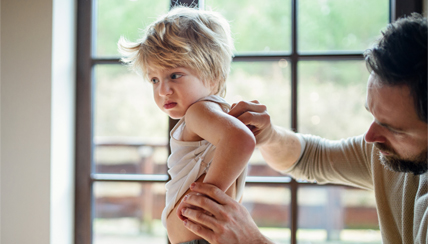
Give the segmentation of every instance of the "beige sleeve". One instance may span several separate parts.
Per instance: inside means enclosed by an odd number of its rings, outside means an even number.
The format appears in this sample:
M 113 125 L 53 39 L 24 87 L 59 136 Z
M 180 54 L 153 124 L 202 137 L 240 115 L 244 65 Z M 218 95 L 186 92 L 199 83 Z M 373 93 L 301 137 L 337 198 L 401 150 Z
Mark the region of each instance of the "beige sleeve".
M 320 184 L 326 184 L 330 183 L 347 185 L 367 189 L 373 189 L 373 184 L 370 157 L 372 146 L 366 144 L 363 136 L 349 138 L 345 140 L 333 141 L 310 135 L 298 135 L 304 142 L 302 145 L 303 151 L 298 161 L 289 169 L 281 173 L 292 175 L 291 176 L 296 179 L 319 183 Z

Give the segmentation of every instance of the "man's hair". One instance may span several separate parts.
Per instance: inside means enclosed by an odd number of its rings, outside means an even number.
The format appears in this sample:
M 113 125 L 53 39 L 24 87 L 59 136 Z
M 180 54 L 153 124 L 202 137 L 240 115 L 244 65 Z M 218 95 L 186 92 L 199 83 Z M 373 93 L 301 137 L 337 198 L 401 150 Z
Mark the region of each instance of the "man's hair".
M 417 114 L 420 120 L 427 123 L 427 28 L 427 20 L 420 14 L 414 13 L 409 16 L 399 19 L 393 23 L 389 24 L 386 30 L 382 32 L 382 36 L 375 45 L 364 53 L 366 64 L 369 70 L 374 72 L 379 79 L 381 83 L 392 86 L 399 85 L 407 85 L 410 89 L 411 94 L 414 98 L 414 102 Z
M 133 69 L 142 73 L 145 79 L 148 79 L 148 68 L 154 68 L 159 69 L 183 67 L 192 69 L 203 82 L 207 85 L 213 85 L 215 95 L 225 96 L 225 82 L 229 73 L 234 49 L 233 42 L 228 21 L 218 13 L 180 6 L 176 7 L 153 23 L 148 26 L 143 37 L 136 43 L 130 42 L 121 37 L 118 44 L 119 50 L 123 56 L 122 61 L 129 64 Z

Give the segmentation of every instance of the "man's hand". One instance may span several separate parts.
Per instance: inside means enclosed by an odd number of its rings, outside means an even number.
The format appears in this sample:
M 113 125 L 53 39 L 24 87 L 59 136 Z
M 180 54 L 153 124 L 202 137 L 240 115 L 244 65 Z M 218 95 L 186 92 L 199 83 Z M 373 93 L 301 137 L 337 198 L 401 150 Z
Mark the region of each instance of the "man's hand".
M 212 185 L 197 182 L 192 184 L 190 189 L 198 194 L 188 194 L 183 199 L 183 203 L 191 205 L 195 207 L 182 209 L 182 215 L 185 217 L 184 224 L 186 228 L 213 244 L 235 243 L 256 244 L 273 243 L 261 234 L 257 226 L 244 206 L 234 200 L 218 188 Z
M 177 208 L 176 214 L 177 214 L 179 219 L 184 220 L 188 219 L 182 215 L 182 213 L 183 209 L 188 208 L 196 210 L 202 210 L 202 209 L 195 206 L 193 206 L 187 203 L 182 200 L 181 200 Z M 186 195 L 188 196 L 191 195 L 195 195 L 200 194 L 195 192 L 190 192 Z
M 261 104 L 256 100 L 254 100 L 249 102 L 245 101 L 241 101 L 238 103 L 232 105 L 232 109 L 228 114 L 235 117 L 245 124 L 253 133 L 256 138 L 257 144 L 261 145 L 270 139 L 274 130 L 267 109 L 265 105 Z
M 242 101 L 236 104 L 233 104 L 229 115 L 234 116 L 247 126 L 253 133 L 256 138 L 257 145 L 263 157 L 270 167 L 277 171 L 282 172 L 288 169 L 299 159 L 302 147 L 302 146 L 296 134 L 283 128 L 273 125 L 265 105 L 261 104 L 255 100 L 250 102 Z

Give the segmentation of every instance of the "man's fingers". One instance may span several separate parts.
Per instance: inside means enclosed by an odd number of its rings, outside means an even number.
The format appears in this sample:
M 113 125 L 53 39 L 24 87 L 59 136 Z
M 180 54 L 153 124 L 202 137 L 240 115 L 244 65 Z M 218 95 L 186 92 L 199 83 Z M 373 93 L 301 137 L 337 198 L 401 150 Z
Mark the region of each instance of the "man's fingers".
M 207 229 L 211 231 L 215 231 L 218 230 L 218 226 L 217 228 L 218 223 L 217 219 L 209 213 L 208 212 L 208 216 L 205 211 L 201 210 L 197 210 L 188 208 L 184 208 L 186 209 L 183 209 L 182 214 L 186 217 L 187 221 L 191 221 L 193 224 L 198 223 L 199 223 L 200 227 L 204 229 Z M 186 224 L 186 220 L 185 219 L 184 224 Z
M 233 107 L 229 114 L 230 115 L 235 117 L 248 127 L 253 133 L 258 129 L 262 128 L 268 123 L 270 123 L 270 117 L 267 111 L 266 106 L 261 104 L 257 101 L 253 101 L 249 102 L 241 101 Z
M 188 219 L 184 221 L 184 226 L 189 230 L 195 234 L 201 237 L 206 240 L 210 240 L 213 238 L 213 234 L 214 234 L 212 230 L 193 222 L 189 219 Z
M 229 110 L 229 115 L 236 117 L 238 117 L 242 114 L 248 111 L 260 112 L 264 112 L 262 111 L 266 110 L 266 106 L 260 104 L 257 100 L 252 100 L 254 101 L 240 101 L 239 103 L 235 104 L 233 104 L 230 111 Z
M 231 200 L 232 200 L 228 195 L 215 186 L 213 185 L 196 182 L 191 184 L 190 189 L 194 192 L 200 193 L 207 196 L 213 200 L 214 201 L 222 205 L 226 204 L 227 203 Z M 214 209 L 208 209 L 204 207 L 212 204 L 207 203 L 203 203 L 203 205 L 202 206 L 198 205 L 196 206 L 203 208 L 208 211 L 212 213 L 214 212 L 210 211 Z M 205 199 L 207 198 L 203 198 L 201 199 Z M 207 200 L 204 201 L 208 201 L 208 198 Z
M 262 113 L 247 111 L 249 112 L 244 113 L 237 117 L 238 121 L 239 120 L 246 125 L 252 125 L 258 127 L 265 122 L 266 118 L 264 118 L 265 115 L 269 115 L 266 113 Z
M 186 203 L 182 201 L 182 203 L 181 201 L 179 205 L 178 205 L 176 213 L 179 218 L 179 219 L 184 220 L 185 220 L 185 216 L 184 218 L 181 213 L 182 209 L 187 208 L 195 208 L 197 207 L 193 207 L 193 206 Z
M 210 217 L 220 215 L 217 213 L 220 213 L 220 209 L 223 205 L 219 205 L 215 200 L 211 199 L 207 196 L 199 195 L 186 195 L 183 199 L 183 203 L 191 207 L 185 207 L 186 211 L 190 211 L 192 213 L 196 213 L 199 215 L 205 215 Z M 176 214 L 180 214 L 184 216 L 183 221 L 186 217 L 182 212 L 178 213 Z M 197 215 L 196 217 L 192 217 L 194 218 L 198 217 Z

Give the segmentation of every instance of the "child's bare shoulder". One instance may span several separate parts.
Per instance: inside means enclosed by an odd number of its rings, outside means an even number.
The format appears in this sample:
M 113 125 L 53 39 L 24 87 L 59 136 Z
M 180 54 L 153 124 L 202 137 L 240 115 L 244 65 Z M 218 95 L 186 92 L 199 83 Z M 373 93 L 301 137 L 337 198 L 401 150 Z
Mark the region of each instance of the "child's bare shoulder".
M 225 121 L 225 117 L 229 116 L 222 110 L 220 105 L 214 102 L 208 101 L 198 101 L 189 107 L 186 112 L 185 117 L 186 125 L 184 129 L 182 139 L 186 141 L 196 141 L 204 139 L 208 139 L 213 132 L 219 132 L 218 130 Z
M 220 104 L 217 103 L 212 101 L 203 100 L 195 103 L 190 106 L 186 112 L 185 117 L 186 119 L 191 118 L 195 116 L 199 116 L 203 115 L 207 116 L 208 115 L 214 116 L 219 113 L 225 114 Z

